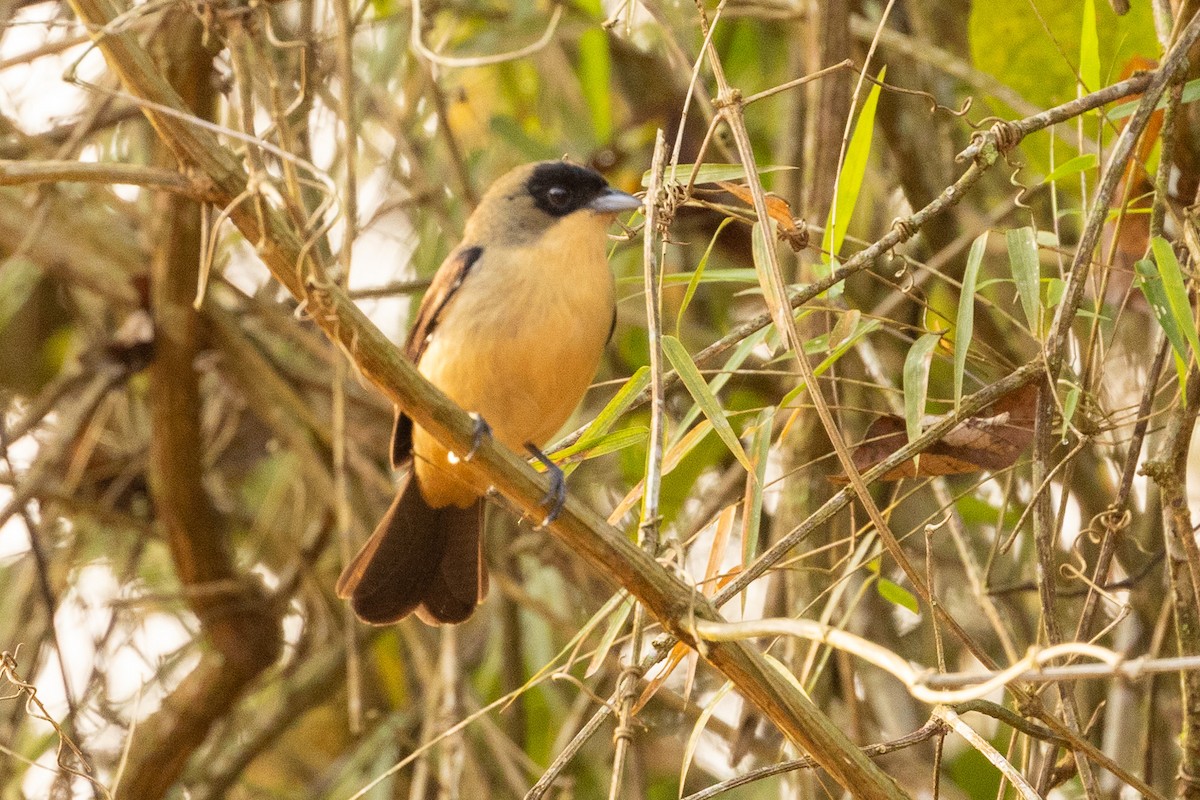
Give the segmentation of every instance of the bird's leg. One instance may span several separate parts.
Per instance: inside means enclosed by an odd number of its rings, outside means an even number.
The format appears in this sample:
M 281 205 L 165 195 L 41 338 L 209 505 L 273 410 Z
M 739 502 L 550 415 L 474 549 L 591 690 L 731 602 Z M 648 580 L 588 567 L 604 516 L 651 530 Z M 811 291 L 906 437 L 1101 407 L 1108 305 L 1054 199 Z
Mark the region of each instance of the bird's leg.
M 543 527 L 553 522 L 562 510 L 566 499 L 566 491 L 565 476 L 563 472 L 546 454 L 533 444 L 527 442 L 525 446 L 528 452 L 545 467 L 550 479 L 550 486 L 542 501 L 542 505 L 548 507 L 547 515 L 539 527 Z
M 492 439 L 492 429 L 480 414 L 473 412 L 467 412 L 473 422 L 472 443 L 470 448 L 464 459 L 466 461 L 471 461 L 478 449 L 483 443 L 485 439 Z

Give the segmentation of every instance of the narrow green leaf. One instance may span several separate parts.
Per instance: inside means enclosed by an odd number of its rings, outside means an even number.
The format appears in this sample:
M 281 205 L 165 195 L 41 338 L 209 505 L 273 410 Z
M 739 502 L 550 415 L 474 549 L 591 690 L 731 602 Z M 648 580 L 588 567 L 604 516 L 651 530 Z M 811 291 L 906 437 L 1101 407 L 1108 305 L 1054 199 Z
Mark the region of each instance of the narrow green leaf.
M 1040 334 L 1039 315 L 1039 297 L 1040 265 L 1034 231 L 1031 226 L 1006 231 L 1006 235 L 1010 264 L 1020 300 L 1032 332 L 1036 335 Z
M 611 432 L 585 440 L 581 439 L 572 445 L 553 454 L 553 460 L 566 471 L 568 467 L 573 467 L 582 462 L 644 443 L 648 434 L 648 427 L 639 425 Z
M 0 264 L 0 332 L 5 329 L 33 292 L 43 275 L 42 270 L 32 261 L 19 257 L 7 259 Z
M 1065 294 L 1066 282 L 1058 278 L 1050 278 L 1045 281 L 1045 308 L 1052 309 L 1060 304 Z
M 577 441 L 577 446 L 586 446 L 602 437 L 629 408 L 635 400 L 649 385 L 650 375 L 649 367 L 643 366 L 638 368 L 598 414 Z M 560 452 L 567 454 L 571 447 Z
M 842 166 L 835 199 L 832 205 L 822 242 L 822 263 L 830 264 L 830 253 L 836 259 L 842 246 L 861 191 L 871 149 L 875 114 L 881 87 L 877 82 L 872 87 L 856 121 Z M 886 67 L 878 74 L 878 80 L 881 84 L 886 73 Z
M 973 241 L 966 261 L 958 310 L 954 331 L 954 362 L 953 373 L 955 410 L 961 401 L 966 362 L 973 332 L 974 303 L 978 273 L 986 250 L 988 232 L 986 231 Z
M 1168 305 L 1176 324 L 1186 337 L 1196 357 L 1200 359 L 1200 342 L 1181 269 L 1171 246 L 1163 237 L 1153 237 L 1151 244 Z M 1183 360 L 1188 361 L 1187 353 L 1180 353 Z
M 718 394 L 734 373 L 744 362 L 753 350 L 764 341 L 770 328 L 764 328 L 747 337 L 734 350 L 720 370 L 708 383 L 709 389 L 714 396 Z M 676 431 L 671 443 L 675 444 L 685 435 L 701 412 L 699 404 L 693 404 L 675 427 Z
M 663 350 L 682 382 L 699 406 L 717 434 L 747 471 L 752 471 L 753 467 L 738 438 L 734 432 L 717 399 L 712 393 L 683 344 L 676 337 L 662 336 Z
M 607 608 L 615 601 L 620 601 L 620 606 L 610 620 L 585 671 L 584 678 L 589 678 L 602 668 L 615 641 L 624 628 L 626 622 L 633 608 L 633 598 L 627 595 L 621 600 L 621 592 L 612 597 L 606 605 L 607 613 L 612 613 L 613 609 Z M 592 619 L 597 622 L 601 615 L 597 614 Z
M 758 415 L 751 444 L 751 451 L 754 464 L 753 479 L 744 516 L 742 539 L 742 564 L 749 564 L 756 558 L 761 522 L 766 469 L 768 464 L 772 435 L 773 422 L 776 409 L 772 407 L 762 409 Z
M 662 280 L 663 286 L 675 286 L 689 284 L 694 280 L 699 284 L 731 283 L 736 284 L 753 284 L 757 286 L 758 281 L 757 272 L 752 268 L 725 268 L 721 269 L 703 269 L 701 276 L 697 279 L 695 271 L 673 273 L 663 276 Z M 617 278 L 618 286 L 634 286 L 641 287 L 644 282 L 644 277 L 640 275 L 630 275 Z
M 922 431 L 922 423 L 928 392 L 928 381 L 933 351 L 943 335 L 939 333 L 927 333 L 920 337 L 910 349 L 906 357 L 903 369 L 903 390 L 905 405 L 906 430 L 910 442 L 919 437 Z
M 1140 100 L 1132 100 L 1114 107 L 1107 115 L 1110 120 L 1116 120 L 1131 116 L 1140 104 Z M 1200 78 L 1188 81 L 1183 88 L 1180 105 L 1191 103 L 1200 100 Z M 1169 92 L 1158 102 L 1156 109 L 1166 108 Z
M 1061 164 L 1050 172 L 1043 180 L 1042 184 L 1047 184 L 1067 178 L 1097 167 L 1098 163 L 1098 156 L 1092 152 L 1075 157 Z
M 777 241 L 777 222 L 771 218 L 765 228 L 761 222 L 755 222 L 752 229 L 752 257 L 760 285 L 775 324 L 782 334 L 785 328 L 786 319 L 792 312 L 786 296 L 780 294 L 781 287 L 772 279 L 771 263 L 768 258 L 768 248 L 775 248 Z
M 1062 425 L 1061 424 L 1060 436 L 1063 443 L 1067 443 L 1068 435 L 1075 412 L 1077 408 L 1080 396 L 1080 387 L 1076 385 L 1071 385 L 1063 404 Z
M 813 370 L 814 377 L 818 377 L 829 369 L 851 348 L 864 336 L 874 331 L 880 327 L 880 322 L 876 320 L 868 320 L 860 325 L 854 333 L 842 342 Z M 781 408 L 786 407 L 795 401 L 807 389 L 807 384 L 802 381 L 785 395 L 776 406 Z M 807 342 L 804 350 L 809 353 L 809 347 Z M 812 352 L 820 352 L 821 348 L 814 348 Z
M 583 95 L 591 114 L 593 134 L 596 142 L 602 144 L 610 142 L 613 136 L 613 96 L 611 84 L 611 61 L 607 34 L 600 26 L 589 26 L 578 36 L 577 49 L 579 61 L 577 73 Z M 598 18 L 603 15 L 598 3 L 588 3 Z
M 1080 51 L 1080 74 L 1084 87 L 1085 92 L 1094 92 L 1100 88 L 1100 65 L 1099 42 L 1096 18 L 1095 0 L 1084 0 L 1082 20 Z
M 706 163 L 701 165 L 697 171 L 694 183 L 699 184 L 741 180 L 746 177 L 746 170 L 741 164 Z M 681 182 L 686 182 L 692 174 L 694 164 L 679 164 L 676 170 L 675 179 Z M 762 175 L 780 171 L 797 169 L 797 167 L 786 165 L 766 165 L 757 167 L 757 174 Z M 642 177 L 641 186 L 644 188 L 649 186 L 650 171 L 646 171 Z
M 919 614 L 919 604 L 914 595 L 899 585 L 881 576 L 876 580 L 876 588 L 879 595 L 885 600 L 895 605 L 905 608 L 915 614 Z
M 1174 316 L 1171 312 L 1170 307 L 1159 271 L 1154 262 L 1149 259 L 1142 259 L 1135 263 L 1135 271 L 1139 278 L 1138 284 L 1159 324 L 1172 347 L 1173 359 L 1181 389 L 1186 387 L 1187 367 L 1189 361 L 1187 340 L 1177 324 Z
M 733 217 L 726 217 L 718 226 L 689 281 L 678 311 L 676 323 L 676 333 L 680 331 L 685 313 L 703 277 L 707 263 L 718 238 L 725 227 L 733 221 Z
M 826 337 L 826 351 L 836 347 L 850 337 L 858 328 L 861 322 L 861 310 L 852 307 L 839 316 L 835 324 Z

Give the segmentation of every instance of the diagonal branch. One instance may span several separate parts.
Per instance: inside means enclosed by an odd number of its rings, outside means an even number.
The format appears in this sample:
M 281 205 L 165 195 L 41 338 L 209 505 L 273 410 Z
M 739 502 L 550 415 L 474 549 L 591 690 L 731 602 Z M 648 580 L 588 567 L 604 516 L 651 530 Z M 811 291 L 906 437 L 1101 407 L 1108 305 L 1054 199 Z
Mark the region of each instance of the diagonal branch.
M 159 76 L 149 56 L 128 32 L 104 32 L 117 13 L 109 0 L 71 0 L 76 14 L 95 32 L 97 43 L 127 91 L 147 104 L 143 110 L 163 140 L 181 160 L 211 182 L 211 196 L 228 204 L 228 216 L 250 241 L 257 243 L 259 255 L 275 277 L 298 298 L 324 332 L 342 346 L 359 370 L 435 438 L 457 453 L 471 450 L 472 420 L 417 372 L 335 284 L 322 275 L 307 256 L 310 249 L 265 197 L 255 205 L 232 202 L 246 191 L 248 180 L 235 155 L 220 145 L 213 133 L 187 122 L 179 96 Z M 840 784 L 864 798 L 902 798 L 906 796 L 892 780 L 850 743 L 843 732 L 826 717 L 755 649 L 740 643 L 718 643 L 704 647 L 703 655 L 799 745 L 809 752 Z M 719 616 L 705 598 L 682 583 L 576 499 L 570 498 L 551 530 L 575 552 L 633 593 L 669 632 L 694 646 L 693 619 L 719 620 Z M 468 466 L 530 516 L 539 515 L 546 489 L 543 478 L 513 453 L 490 441 L 479 448 Z

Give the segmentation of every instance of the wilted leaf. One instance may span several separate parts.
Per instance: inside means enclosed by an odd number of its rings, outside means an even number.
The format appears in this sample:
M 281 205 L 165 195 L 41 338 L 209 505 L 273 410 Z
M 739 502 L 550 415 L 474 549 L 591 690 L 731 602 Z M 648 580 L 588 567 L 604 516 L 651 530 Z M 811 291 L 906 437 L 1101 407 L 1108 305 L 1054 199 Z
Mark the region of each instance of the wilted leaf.
M 978 415 L 963 421 L 921 454 L 919 467 L 910 459 L 884 474 L 879 480 L 892 481 L 907 478 L 959 474 L 985 470 L 997 471 L 1011 466 L 1032 441 L 1034 416 L 1039 390 L 1037 384 L 1030 384 L 1004 395 Z M 908 444 L 907 422 L 901 417 L 887 414 L 871 424 L 862 443 L 854 451 L 852 461 L 860 472 L 868 470 Z M 845 476 L 836 476 L 830 479 L 836 483 L 846 483 Z M 936 417 L 927 424 L 936 424 Z
M 798 226 L 787 201 L 777 195 L 768 192 L 764 195 L 768 216 L 776 221 L 779 226 L 777 235 L 782 240 L 788 243 L 794 251 L 798 252 L 806 246 L 808 242 L 806 232 Z M 749 206 L 753 206 L 753 197 L 748 187 L 730 182 L 724 181 L 717 181 L 719 186 Z

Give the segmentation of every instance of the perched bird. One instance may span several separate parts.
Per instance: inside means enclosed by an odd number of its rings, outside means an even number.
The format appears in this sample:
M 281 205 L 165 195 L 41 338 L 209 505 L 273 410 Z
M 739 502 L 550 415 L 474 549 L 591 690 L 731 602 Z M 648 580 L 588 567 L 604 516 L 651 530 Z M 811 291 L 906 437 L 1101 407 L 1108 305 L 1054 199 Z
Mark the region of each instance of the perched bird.
M 494 182 L 466 223 L 463 239 L 439 268 L 421 304 L 404 349 L 422 374 L 465 410 L 478 415 L 480 436 L 489 433 L 509 448 L 536 453 L 565 422 L 591 383 L 615 321 L 614 283 L 606 262 L 606 233 L 618 213 L 640 207 L 640 200 L 611 186 L 595 171 L 562 160 L 520 166 Z M 487 487 L 473 484 L 455 456 L 398 409 L 392 443 L 392 466 L 412 465 L 392 504 L 367 542 L 346 568 L 336 585 L 339 597 L 348 598 L 358 618 L 373 624 L 391 624 L 414 612 L 428 624 L 463 622 L 486 594 L 487 580 L 481 550 L 482 496 Z M 562 475 L 557 472 L 560 505 Z

